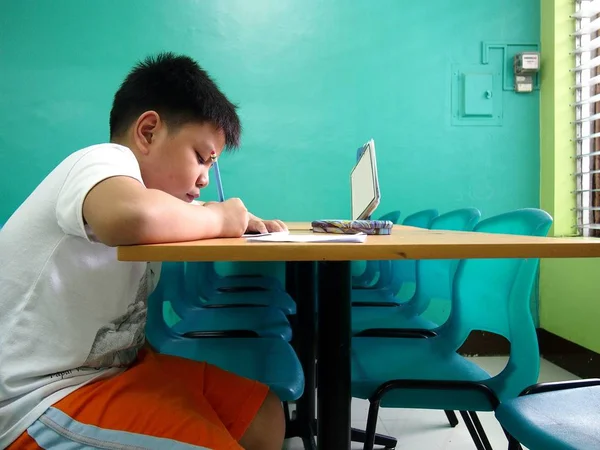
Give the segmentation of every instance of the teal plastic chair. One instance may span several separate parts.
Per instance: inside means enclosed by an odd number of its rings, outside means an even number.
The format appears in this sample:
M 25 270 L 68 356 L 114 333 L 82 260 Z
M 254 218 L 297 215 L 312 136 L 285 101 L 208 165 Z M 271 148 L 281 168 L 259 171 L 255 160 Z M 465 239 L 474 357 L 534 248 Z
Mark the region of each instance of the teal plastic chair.
M 170 278 L 168 269 L 161 277 L 155 291 L 149 296 L 146 335 L 148 342 L 157 352 L 210 363 L 237 374 L 266 384 L 284 402 L 296 400 L 304 393 L 304 377 L 300 363 L 293 349 L 285 340 L 275 337 L 257 337 L 246 330 L 223 330 L 216 326 L 214 330 L 208 329 L 203 333 L 196 333 L 190 337 L 184 336 L 167 326 L 163 316 L 164 290 L 177 281 Z
M 408 216 L 403 220 L 402 225 L 409 226 L 419 228 L 424 228 L 426 229 L 430 227 L 432 221 L 439 215 L 439 211 L 436 209 L 424 209 L 426 210 L 419 211 Z
M 430 299 L 440 294 L 449 298 L 452 280 L 458 261 L 436 260 L 419 261 L 419 271 L 423 273 L 416 284 L 416 289 L 412 298 L 407 302 L 401 302 L 396 297 L 403 283 L 408 282 L 416 272 L 416 261 L 391 261 L 393 273 L 392 281 L 387 288 L 367 290 L 352 290 L 352 303 L 354 307 L 395 307 L 401 304 L 406 312 L 407 317 L 414 317 L 420 315 L 429 304 Z M 434 230 L 471 231 L 480 219 L 482 213 L 476 208 L 464 208 L 448 212 L 433 219 L 429 228 Z M 357 311 L 357 317 L 370 317 L 377 309 L 373 312 L 363 311 Z M 391 313 L 387 311 L 383 314 Z
M 269 306 L 279 308 L 287 315 L 292 315 L 296 313 L 296 305 L 291 296 L 284 289 L 269 289 L 265 287 L 249 286 L 240 286 L 225 290 L 218 288 L 218 282 L 212 276 L 204 263 L 188 262 L 185 266 L 185 275 L 186 297 L 191 306 L 210 308 L 252 306 Z M 251 280 L 258 282 L 262 278 L 258 277 Z
M 496 417 L 509 437 L 509 450 L 521 449 L 520 443 L 532 450 L 553 450 L 596 449 L 600 447 L 600 379 L 586 379 L 552 383 L 543 383 L 532 386 L 524 390 L 519 397 L 502 402 L 495 412 Z
M 353 288 L 367 288 L 373 284 L 377 278 L 380 271 L 380 266 L 386 261 L 374 261 L 370 260 L 366 262 L 365 269 L 362 274 L 352 277 L 352 282 Z M 390 221 L 394 224 L 398 224 L 401 214 L 400 210 L 396 210 L 383 215 L 377 220 Z
M 359 336 L 352 339 L 352 396 L 370 400 L 365 449 L 372 449 L 379 407 L 418 408 L 461 411 L 462 416 L 478 448 L 490 448 L 475 411 L 494 411 L 500 402 L 516 397 L 523 389 L 536 381 L 539 373 L 539 353 L 535 327 L 529 303 L 539 261 L 535 259 L 472 259 L 459 262 L 454 282 L 450 317 L 445 324 L 435 329 L 433 335 L 410 335 L 391 337 Z M 511 343 L 509 361 L 501 373 L 493 377 L 471 361 L 459 354 L 458 350 L 472 331 L 492 332 L 505 337 Z M 538 209 L 523 209 L 486 219 L 474 227 L 477 232 L 546 236 L 553 220 L 548 214 Z
M 160 279 L 169 280 L 156 288 L 161 290 L 163 301 L 168 301 L 180 320 L 171 327 L 174 332 L 186 337 L 205 335 L 209 332 L 216 332 L 241 333 L 247 336 L 259 337 L 277 337 L 290 342 L 292 335 L 291 326 L 285 314 L 278 308 L 260 305 L 218 308 L 204 308 L 192 305 L 187 300 L 185 289 L 185 264 L 178 262 L 163 262 Z
M 197 277 L 202 280 L 209 280 L 211 288 L 217 292 L 227 293 L 274 291 L 285 291 L 281 282 L 276 278 L 271 276 L 249 273 L 224 276 L 219 275 L 216 269 L 214 262 L 189 262 L 190 270 L 194 272 Z
M 414 283 L 416 280 L 415 272 L 416 268 L 414 260 L 394 260 L 392 261 L 386 261 L 381 264 L 379 277 L 376 283 L 369 288 L 374 289 L 389 289 L 397 295 L 405 283 Z M 407 226 L 426 229 L 430 228 L 432 222 L 439 214 L 438 209 L 426 209 L 412 214 L 408 216 L 403 220 L 402 225 Z

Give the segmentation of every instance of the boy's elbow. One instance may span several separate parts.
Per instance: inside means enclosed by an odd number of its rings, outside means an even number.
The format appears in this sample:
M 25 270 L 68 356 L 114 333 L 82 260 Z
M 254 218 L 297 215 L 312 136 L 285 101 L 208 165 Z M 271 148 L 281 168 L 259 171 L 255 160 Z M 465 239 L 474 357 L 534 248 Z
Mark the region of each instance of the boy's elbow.
M 144 234 L 152 220 L 150 215 L 157 215 L 151 211 L 156 209 L 148 194 L 148 190 L 133 178 L 116 176 L 105 180 L 97 184 L 87 195 L 83 204 L 83 216 L 99 241 L 108 246 L 133 245 L 145 242 Z
M 104 244 L 111 247 L 140 244 L 148 242 L 148 234 L 149 224 L 151 221 L 149 212 L 143 208 L 129 207 L 124 210 L 106 217 L 95 227 L 92 224 L 92 228 L 97 239 Z

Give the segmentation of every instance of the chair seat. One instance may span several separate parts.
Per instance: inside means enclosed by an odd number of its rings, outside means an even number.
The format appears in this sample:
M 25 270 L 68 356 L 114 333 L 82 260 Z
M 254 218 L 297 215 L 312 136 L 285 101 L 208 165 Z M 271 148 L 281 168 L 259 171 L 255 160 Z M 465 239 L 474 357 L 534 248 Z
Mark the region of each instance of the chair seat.
M 392 292 L 386 289 L 352 289 L 351 296 L 352 302 L 372 302 L 395 303 L 400 303 L 395 297 Z
M 291 296 L 287 293 L 283 291 L 250 292 L 236 293 L 225 293 L 216 291 L 208 298 L 199 297 L 197 306 L 206 307 L 231 306 L 249 305 L 268 306 L 278 308 L 283 311 L 285 315 L 292 315 L 296 313 L 296 305 Z
M 533 450 L 600 449 L 600 386 L 593 386 L 527 395 L 503 402 L 496 411 L 496 416 L 506 430 L 525 446 Z
M 230 275 L 214 280 L 214 288 L 221 291 L 242 289 L 246 288 L 273 291 L 284 291 L 284 288 L 277 278 L 269 276 L 265 276 L 259 275 L 255 276 L 243 275 Z
M 284 313 L 279 308 L 265 307 L 218 308 L 200 308 L 188 307 L 184 316 L 173 328 L 175 332 L 181 335 L 191 331 L 212 331 L 245 330 L 255 331 L 260 337 L 274 337 L 290 341 L 292 336 L 290 324 Z
M 372 338 L 354 337 L 352 341 L 352 396 L 365 399 L 371 397 L 379 386 L 391 380 L 431 380 L 485 382 L 491 378 L 489 374 L 472 362 L 446 347 L 441 338 Z M 464 410 L 491 411 L 493 407 L 487 396 L 478 391 L 460 391 L 449 389 L 403 389 L 391 391 L 384 396 L 381 403 L 382 407 L 417 408 L 447 410 Z
M 438 325 L 420 316 L 414 316 L 410 317 L 404 314 L 402 305 L 390 307 L 379 306 L 369 307 L 352 307 L 352 333 L 355 334 L 367 329 L 384 328 L 425 329 L 432 330 L 438 327 Z
M 292 401 L 297 399 L 303 394 L 304 386 L 304 377 L 300 363 L 292 347 L 286 341 L 276 338 L 202 338 L 188 339 L 173 339 L 163 340 L 157 349 L 161 353 L 182 357 L 198 361 L 204 361 L 244 377 L 255 380 L 267 385 L 283 401 Z

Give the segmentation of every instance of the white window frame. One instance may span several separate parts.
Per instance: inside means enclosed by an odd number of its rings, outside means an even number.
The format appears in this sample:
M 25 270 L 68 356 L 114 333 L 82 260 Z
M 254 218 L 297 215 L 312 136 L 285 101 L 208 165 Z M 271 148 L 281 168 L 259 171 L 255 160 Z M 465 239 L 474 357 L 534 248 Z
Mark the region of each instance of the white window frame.
M 600 225 L 593 223 L 592 212 L 600 209 L 592 207 L 592 176 L 600 170 L 590 171 L 592 157 L 599 155 L 599 151 L 593 152 L 593 146 L 595 139 L 600 137 L 600 132 L 592 133 L 593 123 L 600 119 L 600 114 L 594 113 L 595 103 L 600 102 L 600 96 L 593 93 L 600 81 L 600 75 L 592 76 L 594 69 L 600 66 L 600 56 L 592 57 L 594 52 L 598 53 L 600 46 L 600 37 L 592 38 L 593 34 L 600 30 L 600 0 L 575 0 L 575 11 L 572 17 L 575 23 L 575 31 L 572 35 L 575 41 L 575 47 L 573 53 L 575 57 L 575 66 L 572 70 L 575 75 L 575 101 L 572 105 L 575 109 L 575 131 L 577 170 L 576 174 L 577 222 L 579 233 L 585 236 L 589 236 L 592 229 L 600 229 Z

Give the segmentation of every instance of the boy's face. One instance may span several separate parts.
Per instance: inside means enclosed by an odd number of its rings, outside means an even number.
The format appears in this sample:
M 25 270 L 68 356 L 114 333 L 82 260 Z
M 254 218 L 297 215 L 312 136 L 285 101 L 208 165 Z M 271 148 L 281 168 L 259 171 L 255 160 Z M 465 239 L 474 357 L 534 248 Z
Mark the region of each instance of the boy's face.
M 141 151 L 140 166 L 143 180 L 147 188 L 158 189 L 189 203 L 200 195 L 200 190 L 209 184 L 209 170 L 212 165 L 211 152 L 215 152 L 218 158 L 225 145 L 225 137 L 223 131 L 208 123 L 188 123 L 171 130 L 159 119 L 153 124 L 139 124 L 136 134 L 136 143 Z

